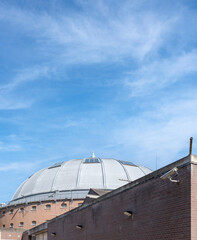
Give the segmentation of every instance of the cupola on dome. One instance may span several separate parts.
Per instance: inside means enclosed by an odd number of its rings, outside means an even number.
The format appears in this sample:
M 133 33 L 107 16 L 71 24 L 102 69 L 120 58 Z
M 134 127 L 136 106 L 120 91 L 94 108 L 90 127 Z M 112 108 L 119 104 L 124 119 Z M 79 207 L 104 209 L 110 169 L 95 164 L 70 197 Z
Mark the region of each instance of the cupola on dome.
M 91 157 L 82 159 L 76 159 L 54 164 L 35 173 L 20 185 L 9 204 L 16 204 L 41 201 L 64 199 L 84 199 L 90 188 L 94 188 L 108 190 L 112 190 L 122 186 L 128 182 L 133 181 L 151 172 L 151 170 L 143 166 L 137 165 L 128 161 L 118 160 L 111 158 L 101 158 L 97 157 L 93 154 Z

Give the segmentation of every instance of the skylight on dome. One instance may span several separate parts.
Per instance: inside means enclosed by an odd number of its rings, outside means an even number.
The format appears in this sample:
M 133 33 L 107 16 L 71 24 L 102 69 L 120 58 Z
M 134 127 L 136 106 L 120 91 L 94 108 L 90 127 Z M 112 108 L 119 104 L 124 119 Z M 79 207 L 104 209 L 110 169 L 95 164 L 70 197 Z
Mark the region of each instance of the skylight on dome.
M 135 166 L 137 166 L 131 162 L 127 161 L 119 160 L 117 161 L 124 165 Z
M 59 162 L 61 163 L 56 163 L 53 165 L 47 168 L 49 169 L 58 167 L 62 167 L 61 166 L 63 162 Z
M 84 163 L 100 163 L 100 159 L 96 158 L 88 158 L 84 160 Z

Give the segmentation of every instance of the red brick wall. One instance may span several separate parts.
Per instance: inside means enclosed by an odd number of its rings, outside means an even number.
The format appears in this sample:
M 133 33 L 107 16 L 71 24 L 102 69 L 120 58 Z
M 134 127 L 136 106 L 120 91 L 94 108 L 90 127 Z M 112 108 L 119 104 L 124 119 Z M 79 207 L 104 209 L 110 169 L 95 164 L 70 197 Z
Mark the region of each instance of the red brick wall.
M 9 229 L 7 230 L 5 230 L 1 231 L 0 229 L 0 239 L 4 239 L 3 240 L 7 239 L 10 240 L 8 239 L 13 240 L 21 240 L 22 234 L 22 232 L 16 231 L 12 230 L 14 231 L 10 231 Z
M 74 208 L 78 207 L 78 204 L 83 202 L 83 200 L 76 200 L 70 201 L 67 200 L 63 201 L 39 203 L 32 203 L 14 206 L 12 206 L 5 208 L 1 208 L 0 213 L 0 228 L 2 228 L 4 224 L 6 229 L 10 227 L 10 223 L 13 223 L 14 228 L 29 229 L 33 227 L 32 222 L 32 221 L 36 221 L 36 225 L 39 225 L 53 218 L 73 209 Z M 67 206 L 68 207 L 62 209 L 61 204 L 66 202 Z M 51 209 L 46 209 L 46 204 L 50 204 L 51 205 Z M 36 211 L 32 211 L 32 206 L 36 206 Z M 20 228 L 20 222 L 24 222 L 24 226 Z M 24 212 L 20 212 L 20 208 L 24 208 Z M 13 213 L 11 215 L 10 210 L 13 209 Z M 5 216 L 3 213 L 5 210 Z
M 190 171 L 191 165 L 187 165 L 179 169 L 179 173 L 178 178 L 181 180 L 179 184 L 170 182 L 169 179 L 163 180 L 157 177 L 134 187 L 126 190 L 87 207 L 66 216 L 55 221 L 49 222 L 48 227 L 48 240 L 102 240 L 160 240 L 187 240 L 191 239 L 191 224 L 190 219 L 191 215 L 190 202 L 190 182 L 191 184 Z M 133 217 L 128 217 L 122 213 L 127 210 L 133 210 Z M 81 230 L 76 228 L 77 223 L 85 227 Z M 50 236 L 54 231 L 57 236 Z

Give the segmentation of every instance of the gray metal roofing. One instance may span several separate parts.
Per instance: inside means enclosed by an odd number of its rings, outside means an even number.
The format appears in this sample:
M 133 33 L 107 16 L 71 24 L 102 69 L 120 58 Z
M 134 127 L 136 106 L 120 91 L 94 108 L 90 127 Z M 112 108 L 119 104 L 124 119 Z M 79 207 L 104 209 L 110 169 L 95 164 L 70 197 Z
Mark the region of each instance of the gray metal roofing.
M 60 192 L 55 197 L 56 199 L 69 198 L 71 189 L 74 192 L 75 198 L 85 198 L 84 194 L 87 194 L 87 190 L 91 188 L 104 189 L 115 189 L 127 183 L 119 179 L 124 179 L 129 181 L 133 181 L 151 172 L 148 168 L 128 162 L 114 159 L 96 158 L 97 160 L 91 162 L 86 159 L 77 159 L 55 164 L 51 167 L 45 168 L 37 172 L 25 181 L 21 185 L 17 190 L 12 199 L 10 203 L 14 203 L 15 204 L 25 202 L 31 202 L 36 201 L 37 198 L 40 201 L 50 200 L 49 196 L 52 195 L 49 193 Z

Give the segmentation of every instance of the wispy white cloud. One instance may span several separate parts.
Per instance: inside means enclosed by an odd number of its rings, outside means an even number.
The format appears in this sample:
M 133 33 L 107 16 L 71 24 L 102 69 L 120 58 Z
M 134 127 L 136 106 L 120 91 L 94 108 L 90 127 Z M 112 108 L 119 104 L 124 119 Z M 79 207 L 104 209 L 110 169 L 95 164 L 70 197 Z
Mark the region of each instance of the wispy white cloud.
M 13 110 L 29 108 L 35 100 L 35 98 L 31 98 L 25 99 L 23 97 L 19 96 L 15 96 L 15 94 L 13 94 L 17 89 L 17 88 L 23 84 L 28 83 L 32 81 L 32 82 L 41 78 L 42 77 L 48 77 L 50 73 L 49 68 L 46 66 L 34 66 L 34 67 L 22 69 L 19 71 L 13 79 L 4 84 L 0 85 L 0 110 Z
M 196 66 L 197 58 L 197 54 L 196 50 L 191 52 L 188 52 L 178 56 L 162 60 L 158 60 L 150 64 L 144 65 L 136 71 L 132 72 L 127 75 L 129 75 L 125 80 L 125 85 L 130 88 L 131 92 L 131 96 L 149 95 L 156 90 L 160 90 L 182 80 L 186 76 L 190 74 L 197 73 L 197 64 Z
M 14 78 L 14 79 L 7 83 L 3 85 L 0 85 L 0 92 L 4 92 L 3 93 L 12 91 L 13 90 L 23 83 L 33 81 L 41 77 L 45 77 L 49 76 L 49 68 L 46 66 L 36 66 L 29 68 L 21 69 Z
M 0 143 L 0 151 L 1 153 L 6 152 L 10 152 L 8 153 L 15 152 L 23 152 L 27 151 L 29 147 L 33 145 L 35 146 L 35 140 L 31 137 L 22 135 L 10 134 L 11 135 L 3 136 L 2 137 Z
M 138 160 L 149 166 L 154 165 L 156 154 L 158 157 L 160 167 L 175 160 L 181 156 L 178 154 L 188 147 L 188 141 L 191 136 L 197 139 L 197 130 L 196 126 L 197 118 L 196 108 L 197 104 L 197 98 L 191 94 L 191 97 L 178 99 L 172 101 L 170 99 L 162 104 L 160 100 L 152 110 L 148 110 L 135 117 L 128 118 L 119 125 L 119 128 L 114 130 L 114 141 L 120 149 L 129 149 Z
M 23 100 L 18 100 L 17 98 L 6 94 L 5 96 L 5 94 L 2 96 L 0 96 L 0 110 L 11 110 L 24 109 L 30 107 L 32 103 L 30 100 L 22 101 Z
M 5 144 L 7 143 L 0 142 L 0 151 L 5 151 L 10 152 L 21 151 L 22 147 L 20 145 L 14 144 Z
M 42 159 L 33 159 L 30 157 L 24 161 L 18 161 L 10 162 L 6 164 L 0 164 L 0 171 L 4 171 L 6 172 L 14 170 L 18 172 L 24 172 L 25 169 L 28 173 L 34 173 L 35 170 L 40 170 L 41 168 L 50 166 L 50 164 L 54 164 L 55 162 L 59 162 L 64 161 L 61 159 L 64 159 L 64 156 L 60 154 L 54 154 L 54 155 L 50 157 L 46 157 Z
M 14 162 L 4 165 L 0 165 L 0 171 L 6 172 L 9 171 L 14 171 L 12 170 L 19 171 L 23 171 L 27 169 L 32 169 L 33 165 L 34 165 L 33 163 L 21 162 Z
M 64 118 L 56 119 L 55 118 L 55 122 L 49 125 L 50 128 L 61 129 L 73 128 L 74 126 L 74 128 L 79 127 L 87 127 L 89 123 L 93 121 L 89 120 L 88 120 L 84 118 L 76 119 L 78 118 L 74 118 L 62 117 Z
M 0 20 L 19 26 L 38 41 L 40 49 L 47 49 L 51 52 L 55 50 L 64 60 L 64 63 L 88 62 L 88 63 L 104 61 L 108 60 L 113 61 L 121 60 L 125 57 L 130 57 L 134 59 L 142 59 L 149 54 L 157 50 L 160 45 L 165 41 L 165 35 L 171 31 L 177 21 L 176 17 L 167 16 L 162 18 L 158 13 L 152 12 L 143 13 L 143 18 L 141 18 L 141 14 L 132 9 L 132 3 L 126 3 L 115 10 L 116 14 L 111 10 L 111 4 L 94 4 L 98 6 L 96 15 L 94 9 L 88 9 L 90 12 L 71 12 L 73 14 L 53 16 L 45 12 L 40 13 L 30 12 L 26 10 L 12 7 L 8 5 L 4 6 L 0 5 Z
M 5 131 L 1 136 L 0 151 L 6 158 L 0 166 L 0 171 L 10 176 L 14 171 L 13 178 L 18 175 L 25 179 L 26 175 L 57 161 L 66 154 L 66 159 L 81 157 L 85 157 L 94 150 L 98 156 L 119 158 L 136 162 L 152 167 L 157 153 L 160 166 L 175 160 L 179 153 L 185 149 L 187 139 L 191 136 L 197 137 L 196 123 L 197 117 L 196 110 L 197 102 L 194 86 L 194 78 L 192 86 L 188 86 L 186 94 L 184 87 L 180 88 L 180 92 L 173 90 L 191 74 L 196 74 L 197 69 L 196 65 L 197 53 L 191 46 L 187 49 L 186 45 L 190 45 L 189 35 L 183 23 L 185 19 L 179 8 L 173 8 L 168 0 L 168 9 L 156 8 L 153 0 L 149 2 L 137 0 L 127 1 L 90 1 L 76 0 L 74 4 L 78 3 L 78 8 L 73 7 L 71 11 L 56 8 L 57 11 L 37 8 L 16 4 L 11 4 L 6 1 L 0 2 L 0 25 L 6 28 L 5 40 L 7 49 L 11 54 L 11 58 L 3 58 L 6 65 L 11 67 L 10 77 L 15 69 L 19 69 L 14 76 L 8 79 L 0 85 L 0 109 L 21 109 L 29 108 L 40 97 L 35 95 L 33 90 L 47 95 L 46 100 L 36 106 L 29 111 L 3 112 L 1 119 L 5 125 Z M 106 74 L 110 84 L 100 80 L 103 75 L 90 66 L 85 66 L 85 70 L 90 76 L 85 86 L 80 82 L 76 89 L 76 84 L 64 82 L 48 84 L 47 81 L 55 69 L 57 75 L 54 79 L 60 78 L 65 79 L 64 73 L 69 69 L 67 78 L 71 81 L 75 81 L 72 70 L 73 65 L 77 66 L 73 71 L 83 70 L 83 64 L 104 63 L 98 65 Z M 7 43 L 7 38 L 16 40 L 16 53 Z M 12 62 L 13 58 L 21 59 L 20 65 Z M 168 86 L 171 92 L 161 95 Z M 131 69 L 125 81 L 123 80 L 127 70 Z M 157 92 L 157 98 L 152 98 L 151 93 Z M 12 155 L 19 156 L 18 160 L 13 161 Z M 116 77 L 112 70 L 117 66 Z M 11 156 L 10 165 L 5 162 Z M 17 132 L 22 133 L 26 136 L 17 136 Z M 38 84 L 44 79 L 46 85 Z M 97 86 L 97 79 L 101 82 Z

